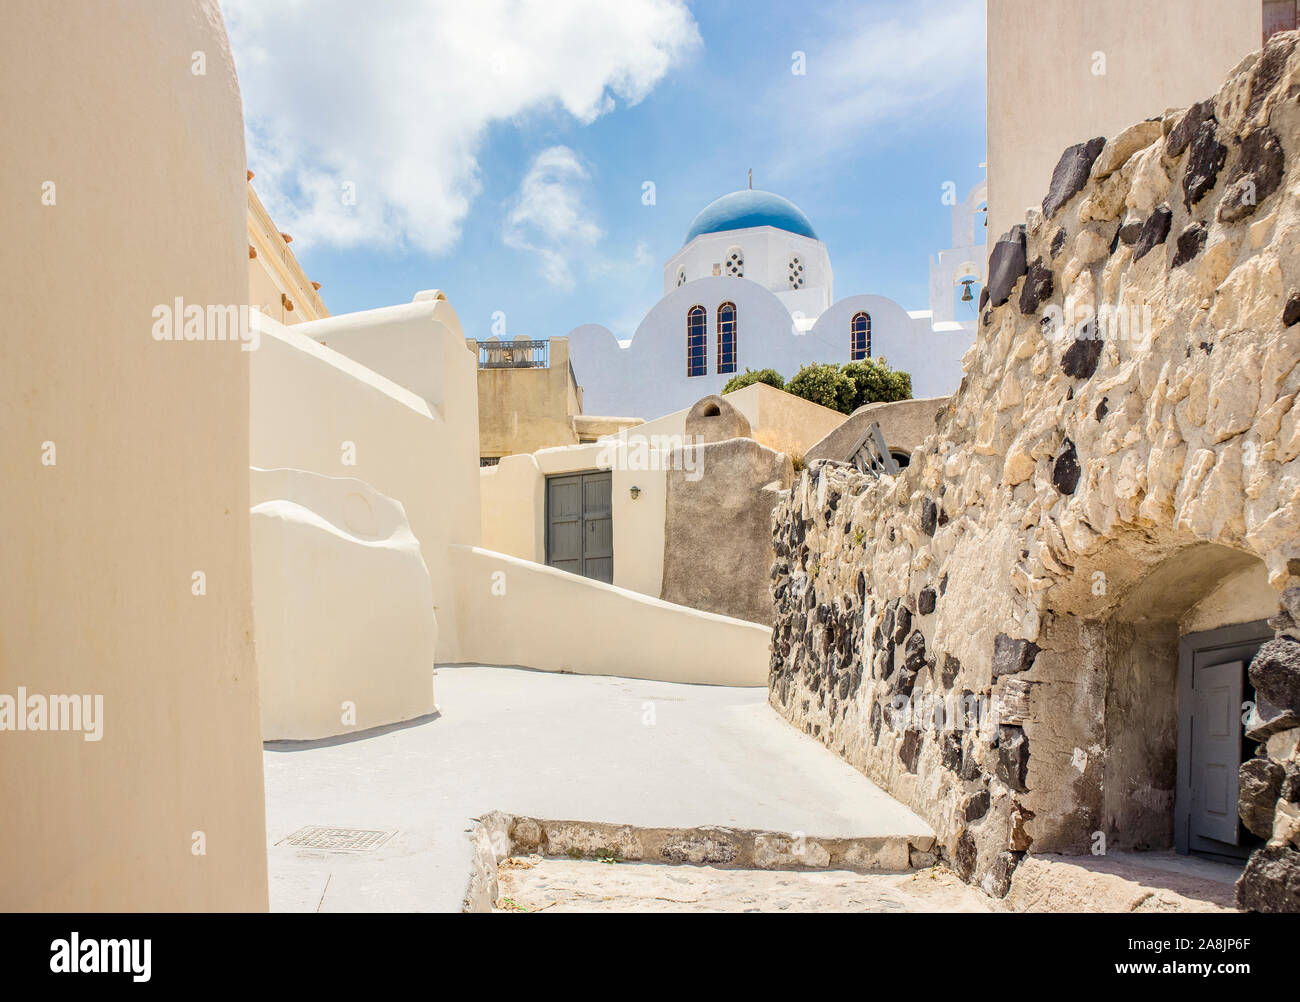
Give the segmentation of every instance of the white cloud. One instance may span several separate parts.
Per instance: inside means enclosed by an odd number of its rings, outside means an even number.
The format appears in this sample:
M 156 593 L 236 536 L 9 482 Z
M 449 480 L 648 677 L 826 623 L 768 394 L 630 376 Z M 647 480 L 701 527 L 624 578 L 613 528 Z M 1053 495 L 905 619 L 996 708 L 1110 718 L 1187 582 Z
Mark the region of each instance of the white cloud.
M 529 166 L 505 223 L 503 238 L 508 247 L 536 253 L 543 277 L 552 285 L 567 290 L 574 288 L 573 263 L 597 244 L 603 234 L 598 225 L 591 221 L 591 212 L 585 197 L 589 173 L 573 150 L 565 146 L 553 146 L 538 153 Z
M 621 103 L 637 104 L 701 39 L 683 0 L 551 0 L 521 3 L 514 0 L 384 0 L 367 4 L 342 0 L 222 0 L 238 68 L 248 126 L 250 164 L 258 173 L 257 190 L 279 223 L 301 240 L 342 245 L 408 246 L 435 253 L 449 250 L 480 187 L 477 156 L 488 126 L 535 113 L 562 113 L 587 124 Z M 355 205 L 344 204 L 344 185 L 355 185 Z
M 859 140 L 864 129 L 915 121 L 940 102 L 982 108 L 985 43 L 984 0 L 915 0 L 882 17 L 881 7 L 838 7 L 833 20 L 835 29 L 826 45 L 807 49 L 806 77 L 791 74 L 771 92 L 768 107 L 785 107 L 785 119 L 820 153 Z

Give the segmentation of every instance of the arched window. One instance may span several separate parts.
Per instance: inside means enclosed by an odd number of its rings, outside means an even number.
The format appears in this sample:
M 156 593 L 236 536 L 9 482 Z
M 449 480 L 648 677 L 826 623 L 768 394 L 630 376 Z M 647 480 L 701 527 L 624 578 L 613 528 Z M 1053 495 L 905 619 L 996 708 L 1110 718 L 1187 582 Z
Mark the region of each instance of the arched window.
M 867 312 L 859 312 L 852 317 L 851 324 L 851 361 L 857 361 L 871 356 L 871 318 Z
M 737 367 L 737 308 L 732 302 L 724 302 L 717 309 L 717 349 L 718 353 L 717 370 L 718 374 L 735 372 Z
M 703 306 L 695 305 L 687 312 L 687 377 L 707 375 L 707 344 L 706 311 Z

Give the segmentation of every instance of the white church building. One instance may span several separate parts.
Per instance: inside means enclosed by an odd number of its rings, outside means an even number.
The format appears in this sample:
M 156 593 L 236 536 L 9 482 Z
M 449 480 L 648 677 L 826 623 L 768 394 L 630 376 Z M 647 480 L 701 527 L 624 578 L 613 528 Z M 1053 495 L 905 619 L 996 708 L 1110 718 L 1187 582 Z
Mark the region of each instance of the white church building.
M 835 300 L 830 255 L 806 214 L 781 195 L 750 188 L 726 194 L 706 206 L 689 226 L 683 246 L 664 265 L 664 296 L 647 314 L 630 340 L 620 342 L 604 325 L 582 325 L 568 334 L 574 375 L 583 388 L 584 412 L 653 418 L 688 407 L 706 395 L 720 392 L 727 381 L 747 369 L 773 368 L 789 380 L 803 364 L 884 358 L 891 367 L 911 373 L 914 397 L 944 396 L 956 390 L 961 378 L 961 357 L 973 341 L 976 324 L 975 304 L 984 281 L 985 246 L 975 244 L 978 217 L 986 196 L 983 182 L 953 209 L 954 248 L 931 259 L 930 310 L 911 312 L 884 295 L 858 294 Z M 958 321 L 954 307 L 958 288 L 968 304 L 969 317 Z

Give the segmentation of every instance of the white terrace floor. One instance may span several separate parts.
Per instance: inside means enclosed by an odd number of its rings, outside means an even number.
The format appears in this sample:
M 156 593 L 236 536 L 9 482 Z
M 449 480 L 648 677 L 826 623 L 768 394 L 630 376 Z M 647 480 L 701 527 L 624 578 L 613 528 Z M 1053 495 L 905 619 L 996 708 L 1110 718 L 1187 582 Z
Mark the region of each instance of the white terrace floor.
M 728 826 L 830 837 L 933 836 L 927 824 L 817 742 L 793 729 L 766 704 L 766 689 L 698 686 L 604 677 L 552 674 L 514 668 L 456 666 L 437 669 L 438 716 L 357 738 L 266 746 L 265 759 L 271 909 L 280 911 L 459 910 L 472 865 L 468 832 L 477 816 L 495 809 L 533 817 L 667 827 Z M 300 828 L 312 825 L 398 831 L 384 846 L 366 853 L 325 852 L 275 845 Z

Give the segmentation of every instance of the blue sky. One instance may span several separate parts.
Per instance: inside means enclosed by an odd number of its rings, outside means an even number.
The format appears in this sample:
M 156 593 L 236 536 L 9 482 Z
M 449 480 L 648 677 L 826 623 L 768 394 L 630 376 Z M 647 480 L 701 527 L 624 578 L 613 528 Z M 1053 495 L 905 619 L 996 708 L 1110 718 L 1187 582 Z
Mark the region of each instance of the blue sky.
M 838 297 L 867 292 L 888 295 L 912 310 L 927 307 L 928 255 L 950 243 L 950 217 L 940 198 L 947 180 L 962 194 L 981 178 L 985 152 L 983 0 L 874 0 L 854 3 L 680 2 L 676 0 L 553 0 L 545 5 L 506 0 L 389 0 L 363 19 L 347 0 L 223 0 L 244 97 L 253 182 L 334 314 L 409 301 L 420 288 L 443 288 L 470 336 L 488 337 L 495 311 L 505 313 L 507 335 L 560 336 L 582 323 L 603 323 L 625 338 L 662 294 L 662 263 L 677 250 L 695 213 L 713 198 L 743 186 L 752 167 L 756 186 L 788 196 L 808 214 L 831 255 Z M 642 204 L 645 181 L 655 184 L 655 205 Z M 802 51 L 806 73 L 791 72 Z

